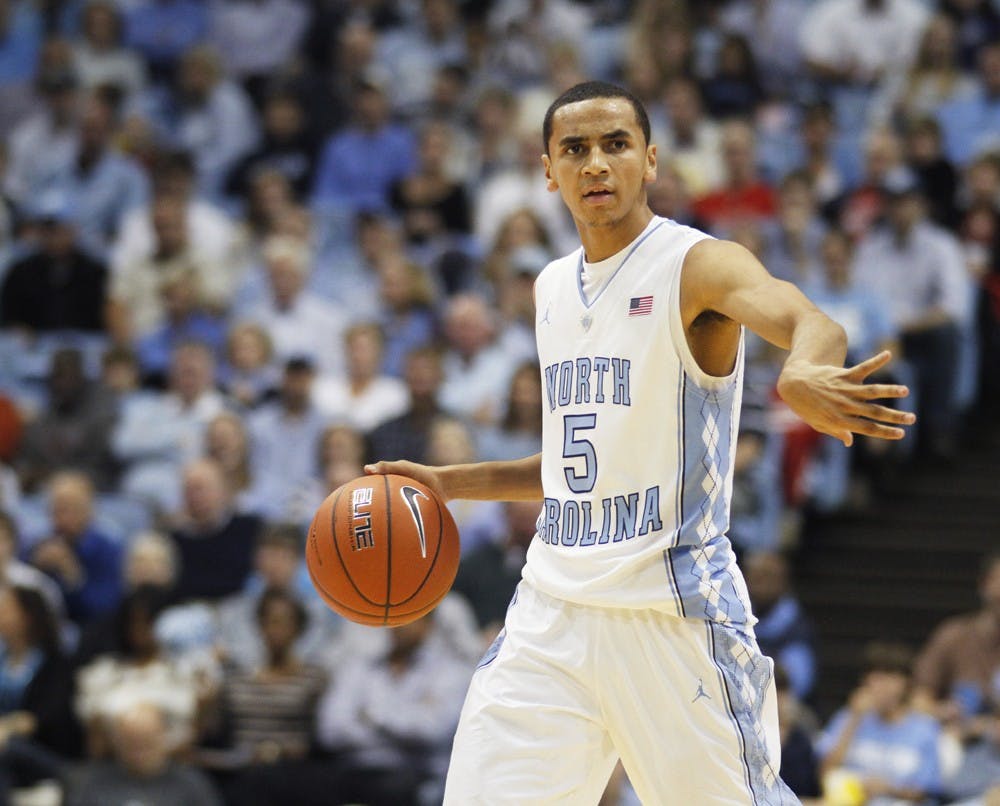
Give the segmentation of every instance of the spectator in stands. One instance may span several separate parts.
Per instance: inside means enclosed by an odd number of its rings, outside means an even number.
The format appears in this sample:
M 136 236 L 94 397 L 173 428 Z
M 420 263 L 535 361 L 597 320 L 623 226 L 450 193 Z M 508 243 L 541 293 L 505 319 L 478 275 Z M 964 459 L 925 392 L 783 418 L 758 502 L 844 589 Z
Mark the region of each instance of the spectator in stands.
M 234 498 L 235 511 L 242 513 L 255 511 L 255 503 L 253 499 L 253 474 L 251 464 L 251 453 L 250 436 L 244 420 L 236 413 L 224 410 L 211 419 L 207 425 L 204 436 L 204 456 L 218 463 L 225 477 L 227 486 Z
M 313 405 L 314 366 L 307 358 L 291 358 L 286 362 L 277 401 L 263 405 L 248 418 L 248 428 L 251 438 L 252 464 L 255 470 L 252 490 L 253 510 L 272 520 L 300 521 L 307 518 L 318 503 L 315 472 L 316 445 L 328 418 Z
M 926 198 L 930 218 L 940 226 L 953 229 L 958 219 L 957 202 L 959 175 L 952 163 L 945 157 L 942 148 L 942 136 L 939 124 L 932 116 L 913 120 L 906 132 L 905 144 L 907 163 L 917 176 Z
M 279 382 L 279 374 L 273 359 L 273 349 L 270 337 L 262 325 L 251 322 L 239 322 L 231 327 L 227 337 L 225 361 L 220 370 L 221 385 L 227 396 L 242 408 L 253 409 L 274 395 Z
M 53 352 L 50 360 L 47 381 L 48 398 L 46 407 L 25 430 L 17 460 L 17 468 L 24 491 L 33 491 L 60 468 L 75 469 L 85 473 L 99 486 L 107 489 L 114 476 L 107 446 L 115 415 L 114 402 L 98 385 L 87 379 L 81 352 L 74 348 L 62 348 Z
M 756 221 L 773 215 L 776 210 L 776 199 L 773 189 L 758 175 L 755 137 L 753 128 L 747 121 L 731 120 L 723 126 L 720 137 L 720 147 L 724 170 L 724 179 L 721 187 L 696 199 L 694 206 L 695 213 L 714 231 L 722 231 L 747 220 Z
M 400 415 L 407 409 L 408 397 L 405 384 L 398 378 L 382 374 L 384 339 L 380 327 L 372 322 L 356 324 L 347 330 L 344 337 L 347 370 L 346 376 L 322 375 L 317 379 L 312 392 L 315 407 L 326 419 L 345 423 L 366 434 L 384 422 Z
M 302 99 L 290 88 L 280 88 L 268 93 L 261 110 L 262 136 L 260 144 L 234 167 L 227 182 L 227 195 L 243 198 L 247 197 L 252 182 L 262 171 L 273 170 L 285 177 L 298 201 L 306 201 L 313 184 L 318 153 L 318 145 L 308 125 L 308 115 Z M 241 8 L 245 4 L 233 1 L 229 5 Z
M 189 461 L 200 456 L 204 430 L 208 422 L 224 408 L 223 396 L 214 388 L 214 361 L 210 348 L 197 342 L 187 342 L 177 346 L 172 356 L 166 392 L 134 397 L 125 405 L 111 439 L 113 454 L 127 465 L 121 487 L 123 492 L 140 497 L 163 511 L 175 510 L 179 501 L 179 471 Z
M 114 757 L 112 761 L 97 761 L 86 764 L 68 794 L 67 806 L 129 806 L 136 803 L 181 804 L 188 806 L 221 806 L 222 802 L 209 780 L 198 770 L 173 760 L 166 714 L 163 708 L 152 703 L 139 701 L 122 710 L 113 720 L 111 743 Z
M 5 191 L 17 205 L 28 205 L 44 191 L 49 177 L 72 163 L 76 146 L 79 104 L 78 81 L 76 75 L 68 65 L 53 64 L 39 71 L 36 77 L 37 90 L 45 105 L 40 111 L 20 121 L 11 131 L 8 142 L 8 161 L 3 183 Z
M 210 8 L 208 40 L 218 51 L 225 74 L 242 83 L 253 98 L 259 100 L 268 80 L 292 69 L 296 54 L 310 21 L 310 7 L 294 0 L 265 0 L 261 2 L 247 3 L 240 0 L 223 0 Z
M 419 115 L 427 109 L 432 97 L 433 80 L 438 69 L 446 64 L 463 64 L 466 60 L 466 38 L 460 13 L 460 4 L 453 0 L 422 0 L 419 13 L 412 24 L 388 31 L 379 42 L 375 58 L 385 70 L 391 105 L 396 112 L 411 115 Z
M 764 91 L 754 55 L 746 38 L 738 34 L 727 34 L 720 44 L 714 72 L 705 84 L 704 91 L 707 107 L 712 116 L 718 118 L 753 116 L 757 107 L 764 99 Z
M 5 274 L 0 292 L 0 317 L 6 328 L 24 330 L 31 334 L 65 330 L 100 332 L 103 328 L 107 273 L 107 266 L 82 248 L 74 220 L 76 213 L 68 193 L 53 190 L 30 202 L 26 212 L 37 232 L 37 247 L 13 262 Z
M 20 549 L 17 523 L 7 511 L 0 509 L 0 587 L 15 586 L 36 590 L 44 597 L 52 613 L 57 617 L 63 616 L 65 612 L 65 605 L 62 593 L 57 584 L 47 575 L 35 567 L 18 559 Z
M 949 159 L 959 165 L 963 165 L 984 151 L 997 148 L 1000 128 L 1000 42 L 994 40 L 981 48 L 978 55 L 979 71 L 975 89 L 967 95 L 944 104 L 937 109 L 937 116 L 944 134 L 945 151 Z
M 540 372 L 537 362 L 526 362 L 519 366 L 512 377 L 506 399 L 506 411 L 496 427 L 480 431 L 477 440 L 479 458 L 486 460 L 513 459 L 541 452 L 542 414 L 543 405 Z
M 1000 31 L 1000 11 L 988 0 L 942 0 L 938 5 L 943 13 L 949 16 L 955 23 L 961 64 L 963 71 L 975 70 L 977 56 L 983 46 L 995 41 Z
M 817 206 L 810 177 L 804 172 L 792 172 L 783 179 L 780 185 L 777 214 L 773 221 L 765 221 L 762 225 L 762 233 L 766 241 L 765 264 L 773 275 L 793 283 L 801 288 L 810 286 L 816 269 L 816 258 L 826 227 L 817 212 Z
M 515 96 L 502 86 L 488 86 L 481 91 L 473 106 L 471 127 L 473 141 L 469 172 L 470 183 L 478 185 L 494 176 L 511 168 L 516 164 L 518 156 L 514 127 L 517 119 L 517 102 Z
M 747 584 L 754 613 L 758 619 L 755 631 L 762 652 L 771 657 L 785 669 L 792 689 L 798 698 L 806 699 L 812 691 L 816 677 L 817 663 L 812 625 L 791 588 L 788 561 L 778 552 L 759 552 L 750 555 L 744 562 Z
M 943 13 L 939 13 L 929 20 L 923 32 L 915 58 L 905 74 L 892 77 L 886 84 L 885 90 L 888 97 L 882 102 L 894 111 L 904 125 L 911 125 L 921 119 L 934 114 L 941 105 L 966 95 L 973 89 L 974 83 L 965 74 L 959 63 L 955 24 L 949 16 Z
M 301 528 L 294 524 L 272 524 L 261 531 L 254 553 L 254 571 L 245 589 L 221 601 L 216 608 L 218 650 L 227 665 L 246 671 L 256 671 L 267 662 L 268 655 L 264 637 L 259 630 L 258 613 L 266 591 L 276 596 L 278 592 L 292 598 L 308 618 L 293 640 L 295 658 L 315 662 L 328 649 L 327 645 L 342 622 L 313 592 L 309 583 L 304 586 L 300 575 L 304 540 Z
M 160 292 L 163 280 L 188 271 L 198 278 L 199 303 L 221 310 L 225 308 L 233 288 L 232 279 L 225 265 L 214 260 L 209 253 L 192 240 L 190 228 L 185 223 L 186 203 L 176 195 L 158 195 L 149 211 L 155 241 L 153 251 L 149 256 L 118 265 L 113 273 L 108 310 L 108 331 L 119 344 L 130 344 L 168 325 L 164 295 Z
M 180 151 L 157 151 L 151 158 L 150 178 L 153 192 L 150 202 L 127 213 L 121 222 L 111 255 L 112 274 L 116 276 L 131 267 L 151 260 L 158 251 L 152 208 L 162 199 L 169 198 L 181 206 L 186 237 L 180 238 L 200 256 L 200 260 L 212 268 L 212 273 L 202 278 L 208 291 L 217 287 L 225 289 L 225 299 L 236 283 L 239 266 L 235 266 L 235 229 L 228 215 L 212 203 L 195 195 L 195 165 L 190 155 Z M 171 2 L 175 0 L 151 0 L 151 2 Z
M 198 44 L 185 51 L 181 57 L 171 87 L 152 91 L 143 101 L 144 110 L 165 141 L 191 154 L 195 161 L 198 191 L 214 199 L 221 191 L 229 171 L 258 144 L 259 134 L 257 118 L 251 102 L 244 90 L 224 74 L 217 52 L 207 45 Z
M 195 267 L 187 264 L 166 269 L 158 278 L 158 290 L 163 312 L 163 323 L 137 340 L 136 349 L 143 375 L 148 379 L 165 380 L 173 352 L 183 343 L 194 341 L 204 344 L 217 356 L 221 354 L 225 337 L 224 324 L 220 317 L 213 314 L 204 303 L 199 275 Z
M 327 673 L 319 666 L 304 661 L 295 648 L 309 626 L 309 614 L 299 599 L 285 589 L 270 587 L 260 592 L 250 614 L 252 635 L 263 651 L 260 661 L 250 666 L 232 667 L 226 675 L 217 702 L 220 744 L 230 752 L 216 757 L 230 774 L 227 799 L 232 803 L 251 804 L 261 802 L 260 788 L 281 788 L 282 780 L 295 775 L 297 764 L 305 761 L 313 750 L 317 704 L 327 685 Z
M 294 797 L 296 803 L 351 803 L 360 801 L 379 806 L 404 806 L 417 803 L 417 794 L 421 784 L 440 778 L 446 766 L 449 747 L 472 668 L 465 659 L 456 656 L 436 626 L 434 613 L 390 631 L 390 646 L 385 654 L 372 659 L 361 658 L 347 667 L 335 679 L 322 700 L 318 716 L 318 738 L 323 748 L 338 753 L 335 765 L 328 762 L 317 768 L 318 778 L 306 775 L 302 781 L 313 794 L 313 799 Z
M 859 184 L 846 192 L 827 206 L 826 215 L 843 229 L 856 241 L 866 235 L 881 219 L 886 209 L 884 187 L 888 176 L 902 167 L 902 147 L 899 139 L 890 129 L 876 128 L 867 134 L 864 147 L 864 174 Z
M 958 244 L 954 236 L 928 222 L 919 183 L 910 171 L 901 171 L 888 176 L 884 189 L 889 199 L 886 226 L 873 232 L 860 243 L 855 260 L 856 279 L 862 288 L 886 302 L 890 320 L 901 338 L 904 354 L 916 373 L 922 447 L 930 453 L 945 458 L 953 453 L 958 412 L 955 391 L 960 346 L 958 334 L 971 315 L 971 289 Z
M 380 308 L 379 319 L 385 338 L 383 370 L 388 376 L 403 377 L 405 358 L 411 350 L 428 346 L 436 334 L 436 322 L 432 306 L 434 299 L 434 291 L 427 272 L 418 265 L 408 260 L 401 251 L 382 256 L 378 266 Z
M 366 75 L 353 90 L 351 105 L 354 113 L 354 123 L 331 136 L 323 147 L 312 195 L 313 205 L 320 209 L 340 210 L 351 215 L 361 211 L 381 212 L 389 210 L 389 191 L 392 183 L 412 172 L 416 162 L 415 140 L 407 128 L 390 122 L 388 104 L 381 80 L 372 75 Z
M 497 422 L 501 414 L 500 406 L 518 361 L 534 358 L 529 354 L 518 356 L 510 355 L 503 348 L 498 331 L 499 322 L 495 312 L 481 295 L 461 294 L 450 298 L 444 316 L 444 325 L 447 347 L 443 360 L 444 381 L 440 398 L 442 406 L 451 412 L 465 416 L 480 424 L 492 424 Z
M 340 346 L 348 320 L 346 312 L 338 305 L 321 297 L 306 287 L 312 267 L 310 250 L 306 242 L 290 237 L 272 237 L 264 247 L 264 258 L 269 278 L 269 296 L 263 303 L 242 312 L 246 319 L 260 324 L 267 331 L 277 360 L 284 361 L 296 357 L 308 357 L 319 371 L 337 374 L 343 371 L 344 361 Z
M 243 587 L 251 571 L 253 550 L 261 525 L 260 518 L 251 514 L 238 514 L 233 510 L 231 492 L 228 488 L 221 468 L 213 460 L 199 459 L 186 466 L 183 475 L 184 507 L 171 534 L 179 552 L 181 569 L 176 593 L 180 600 L 200 599 L 214 601 L 234 593 Z
M 470 203 L 464 187 L 456 177 L 447 173 L 447 161 L 450 148 L 455 138 L 448 123 L 430 120 L 422 126 L 419 136 L 417 154 L 418 160 L 415 169 L 393 182 L 389 189 L 389 197 L 392 208 L 402 219 L 407 240 L 413 245 L 442 248 L 448 243 L 448 239 L 467 235 L 471 229 L 471 216 Z M 449 3 L 453 0 L 427 0 L 431 3 Z
M 4 736 L 0 754 L 0 802 L 11 803 L 11 788 L 62 777 L 62 759 L 78 755 L 81 747 L 81 733 L 72 711 L 72 677 L 69 665 L 60 647 L 58 625 L 43 595 L 35 589 L 13 585 L 0 590 L 0 685 L 4 694 L 0 704 L 0 735 Z
M 802 24 L 800 43 L 807 65 L 819 79 L 833 83 L 841 83 L 863 87 L 871 87 L 888 75 L 907 68 L 917 50 L 920 36 L 926 24 L 928 12 L 918 0 L 822 0 L 812 6 Z
M 161 587 L 141 586 L 127 595 L 117 613 L 116 626 L 117 635 L 116 648 L 112 653 L 99 655 L 77 671 L 76 713 L 86 726 L 88 754 L 91 758 L 103 758 L 113 747 L 113 726 L 121 715 L 140 703 L 151 703 L 161 709 L 167 722 L 169 752 L 176 752 L 196 738 L 199 697 L 205 694 L 193 668 L 170 656 L 156 634 L 155 623 L 168 605 L 169 596 Z
M 70 618 L 81 625 L 116 608 L 122 593 L 121 583 L 122 549 L 119 544 L 104 534 L 94 521 L 94 490 L 90 479 L 82 473 L 65 471 L 54 475 L 49 484 L 49 501 L 52 533 L 44 537 L 31 551 L 31 563 L 50 576 L 60 587 Z
M 719 18 L 719 23 L 723 31 L 742 35 L 749 44 L 760 70 L 761 83 L 768 94 L 778 97 L 794 97 L 802 78 L 802 57 L 799 41 L 799 32 L 804 18 L 809 8 L 809 3 L 798 0 L 774 0 L 762 5 L 748 5 L 737 0 L 724 3 Z
M 540 502 L 507 502 L 503 507 L 504 523 L 498 539 L 483 542 L 477 547 L 464 553 L 453 590 L 466 598 L 472 608 L 486 645 L 490 643 L 503 625 L 507 608 L 518 584 L 528 548 L 536 533 L 536 524 L 541 506 Z
M 94 0 L 85 5 L 80 13 L 80 35 L 73 45 L 73 63 L 82 87 L 89 91 L 109 87 L 120 99 L 134 99 L 145 87 L 148 79 L 146 65 L 138 53 L 123 46 L 124 22 L 121 11 L 117 5 L 106 0 Z
M 801 130 L 801 140 L 804 152 L 800 170 L 808 176 L 817 201 L 822 206 L 829 204 L 839 197 L 845 190 L 845 177 L 835 161 L 833 151 L 833 139 L 836 132 L 833 109 L 827 102 L 816 102 L 805 107 L 802 113 Z
M 373 460 L 385 456 L 407 457 L 414 461 L 422 461 L 421 457 L 426 458 L 429 430 L 434 420 L 444 412 L 439 402 L 439 392 L 443 379 L 442 361 L 439 352 L 429 347 L 419 347 L 407 353 L 404 378 L 409 394 L 410 401 L 408 409 L 400 416 L 384 423 L 373 430 L 369 436 L 368 456 Z
M 115 149 L 113 140 L 116 135 L 116 105 L 108 93 L 96 91 L 81 99 L 78 128 L 70 161 L 50 181 L 70 198 L 82 243 L 102 258 L 106 256 L 125 214 L 146 202 L 149 191 L 147 178 L 138 164 Z
M 696 81 L 685 76 L 678 76 L 668 82 L 663 93 L 664 105 L 667 115 L 668 128 L 655 134 L 654 140 L 670 158 L 671 165 L 679 173 L 690 192 L 700 196 L 719 187 L 723 178 L 719 164 L 720 142 L 720 127 L 705 114 L 701 90 Z
M 837 713 L 826 728 L 817 745 L 823 777 L 834 770 L 845 769 L 859 776 L 865 795 L 865 802 L 871 804 L 889 804 L 899 800 L 919 802 L 937 796 L 941 789 L 941 765 L 939 755 L 940 726 L 933 718 L 913 710 L 910 703 L 912 653 L 905 646 L 875 643 L 868 646 L 865 652 L 865 664 L 861 683 L 851 695 L 848 706 Z

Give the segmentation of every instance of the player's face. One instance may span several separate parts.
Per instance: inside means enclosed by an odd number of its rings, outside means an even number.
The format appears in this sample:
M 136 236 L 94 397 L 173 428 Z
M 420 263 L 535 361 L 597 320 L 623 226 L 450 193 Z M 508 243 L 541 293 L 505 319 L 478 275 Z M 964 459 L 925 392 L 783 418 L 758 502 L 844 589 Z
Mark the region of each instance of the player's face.
M 611 226 L 621 223 L 645 208 L 645 185 L 656 179 L 656 147 L 646 143 L 631 102 L 623 98 L 596 98 L 562 106 L 554 112 L 548 154 L 542 156 L 549 190 L 560 192 L 578 226 L 592 227 Z

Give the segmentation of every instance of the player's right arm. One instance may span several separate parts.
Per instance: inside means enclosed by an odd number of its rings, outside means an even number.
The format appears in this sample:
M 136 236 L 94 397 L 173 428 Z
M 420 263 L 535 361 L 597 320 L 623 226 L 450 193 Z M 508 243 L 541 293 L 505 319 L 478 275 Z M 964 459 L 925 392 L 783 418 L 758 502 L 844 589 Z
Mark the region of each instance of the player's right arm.
M 541 479 L 541 453 L 517 460 L 484 462 L 433 467 L 409 461 L 380 461 L 365 466 L 365 472 L 371 474 L 396 474 L 416 479 L 437 492 L 445 501 L 456 499 L 511 501 L 537 501 L 543 499 Z

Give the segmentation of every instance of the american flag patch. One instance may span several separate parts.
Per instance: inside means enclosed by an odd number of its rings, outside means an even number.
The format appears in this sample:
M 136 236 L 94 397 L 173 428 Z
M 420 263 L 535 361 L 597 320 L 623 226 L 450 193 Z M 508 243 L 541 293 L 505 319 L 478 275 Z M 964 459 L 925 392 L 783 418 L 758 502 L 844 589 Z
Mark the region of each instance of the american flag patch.
M 634 297 L 630 299 L 628 315 L 631 316 L 646 315 L 652 313 L 653 295 L 645 295 L 647 296 Z

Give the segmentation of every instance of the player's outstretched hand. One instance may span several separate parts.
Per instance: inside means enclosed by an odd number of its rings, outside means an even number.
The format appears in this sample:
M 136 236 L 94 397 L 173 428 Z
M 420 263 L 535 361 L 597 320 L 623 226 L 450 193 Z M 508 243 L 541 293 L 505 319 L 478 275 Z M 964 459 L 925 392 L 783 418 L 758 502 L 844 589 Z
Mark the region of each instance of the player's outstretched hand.
M 443 501 L 451 500 L 436 468 L 405 460 L 381 461 L 365 465 L 364 469 L 366 474 L 396 474 L 417 480 L 436 492 Z
M 892 353 L 884 351 L 852 367 L 843 368 L 800 361 L 786 363 L 778 380 L 777 389 L 780 396 L 796 414 L 817 431 L 835 437 L 849 447 L 853 442 L 853 433 L 882 439 L 899 440 L 906 434 L 901 426 L 914 424 L 916 418 L 913 413 L 893 409 L 873 402 L 874 400 L 906 397 L 910 392 L 905 386 L 894 384 L 865 383 L 866 379 L 890 361 Z

